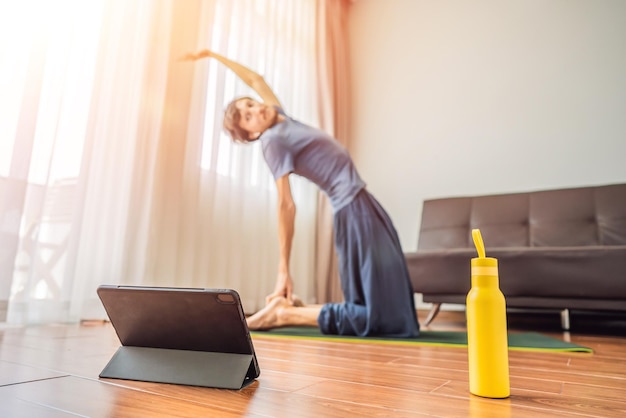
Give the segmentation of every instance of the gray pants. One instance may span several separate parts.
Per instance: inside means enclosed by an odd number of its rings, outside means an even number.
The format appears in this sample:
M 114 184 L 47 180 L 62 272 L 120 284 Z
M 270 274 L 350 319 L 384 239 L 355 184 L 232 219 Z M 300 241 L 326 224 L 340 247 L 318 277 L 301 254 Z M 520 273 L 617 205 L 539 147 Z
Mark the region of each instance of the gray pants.
M 335 243 L 338 256 L 341 283 L 344 299 L 344 303 L 330 303 L 323 306 L 318 319 L 320 330 L 326 334 L 369 336 L 416 337 L 419 333 L 419 326 L 416 316 L 412 288 L 403 252 L 395 228 L 386 212 L 373 196 L 363 188 L 352 202 L 335 213 L 334 218 Z

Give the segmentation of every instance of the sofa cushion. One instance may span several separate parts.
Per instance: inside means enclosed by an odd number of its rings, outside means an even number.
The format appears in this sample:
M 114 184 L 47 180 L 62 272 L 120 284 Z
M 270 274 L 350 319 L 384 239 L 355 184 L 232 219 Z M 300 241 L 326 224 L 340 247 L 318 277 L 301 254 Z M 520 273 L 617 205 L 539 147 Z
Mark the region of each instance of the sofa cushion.
M 491 247 L 527 247 L 529 243 L 529 195 L 523 193 L 515 194 L 487 196 L 475 199 L 473 198 L 468 231 L 467 229 L 467 247 L 475 248 L 471 237 L 471 229 L 481 229 L 481 233 Z
M 596 188 L 595 192 L 596 218 L 599 228 L 600 245 L 626 245 L 626 184 L 621 185 L 612 185 Z
M 599 245 L 599 237 L 595 214 L 594 191 L 590 188 L 579 188 L 577 189 L 568 189 L 530 193 L 529 221 L 530 225 L 530 245 L 534 247 L 577 246 Z
M 626 299 L 626 246 L 585 246 L 583 247 L 568 247 L 532 248 L 524 247 L 487 249 L 487 255 L 498 259 L 500 287 L 505 297 L 539 297 L 601 299 Z M 448 250 L 422 251 L 407 254 L 407 263 L 415 292 L 433 295 L 466 295 L 470 288 L 470 259 L 477 256 L 475 249 L 452 249 Z
M 473 248 L 471 230 L 479 227 L 486 245 L 490 247 L 545 247 L 611 245 L 626 245 L 626 184 L 532 192 L 469 197 L 460 197 L 426 200 L 423 205 L 422 220 L 417 251 L 458 248 Z
M 448 199 L 437 199 L 424 202 L 422 216 L 422 221 L 419 239 L 418 250 L 424 250 L 455 248 L 467 248 L 469 243 L 468 238 L 469 215 L 471 211 L 472 202 L 472 198 L 452 198 Z
M 555 246 L 617 245 L 626 245 L 626 185 L 611 185 L 607 186 L 567 189 L 530 193 L 530 209 L 529 213 L 530 231 L 530 245 L 538 247 Z

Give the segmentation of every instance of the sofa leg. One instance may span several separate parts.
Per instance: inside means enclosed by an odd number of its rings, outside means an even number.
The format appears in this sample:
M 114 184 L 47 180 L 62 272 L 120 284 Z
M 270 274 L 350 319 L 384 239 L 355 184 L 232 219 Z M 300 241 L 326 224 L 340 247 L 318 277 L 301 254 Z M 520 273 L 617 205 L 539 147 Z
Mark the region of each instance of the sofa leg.
M 435 303 L 429 312 L 424 324 L 424 326 L 428 326 L 434 319 L 437 315 L 440 309 L 441 305 L 441 303 Z
M 569 309 L 565 309 L 561 310 L 561 326 L 563 330 L 568 331 L 570 330 L 570 322 Z

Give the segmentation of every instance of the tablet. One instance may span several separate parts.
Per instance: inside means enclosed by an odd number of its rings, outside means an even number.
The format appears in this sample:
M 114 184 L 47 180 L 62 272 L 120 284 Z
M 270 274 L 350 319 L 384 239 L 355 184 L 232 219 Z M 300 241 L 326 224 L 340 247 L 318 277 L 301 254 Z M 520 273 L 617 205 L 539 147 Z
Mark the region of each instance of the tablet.
M 118 378 L 217 387 L 240 388 L 250 383 L 259 376 L 260 372 L 239 295 L 234 289 L 183 288 L 103 285 L 96 290 L 122 345 L 100 376 Z

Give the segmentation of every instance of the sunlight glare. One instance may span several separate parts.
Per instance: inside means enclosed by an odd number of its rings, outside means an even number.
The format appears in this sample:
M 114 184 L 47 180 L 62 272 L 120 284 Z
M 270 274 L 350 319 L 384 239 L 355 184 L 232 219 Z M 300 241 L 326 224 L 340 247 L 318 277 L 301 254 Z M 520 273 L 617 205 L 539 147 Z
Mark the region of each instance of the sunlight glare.
M 1 1 L 0 6 L 0 90 L 2 94 L 0 98 L 0 139 L 0 176 L 8 178 L 13 151 L 21 101 L 26 81 L 29 54 L 37 34 L 36 28 L 41 26 L 44 14 L 32 14 L 31 10 L 35 2 L 31 1 L 17 2 Z M 45 3 L 43 0 L 38 3 Z
M 103 1 L 61 0 L 30 0 L 7 2 L 0 0 L 0 91 L 4 92 L 0 98 L 0 160 L 0 176 L 9 176 L 16 142 L 20 136 L 32 132 L 28 126 L 19 127 L 21 112 L 30 111 L 27 120 L 36 120 L 36 124 L 29 178 L 32 182 L 45 183 L 52 180 L 50 176 L 52 168 L 54 178 L 73 177 L 77 175 L 82 155 L 88 106 L 91 91 L 81 88 L 91 83 L 95 62 L 97 38 L 102 17 Z M 39 95 L 37 109 L 24 108 L 26 101 L 34 96 Z M 37 87 L 41 82 L 41 91 Z

